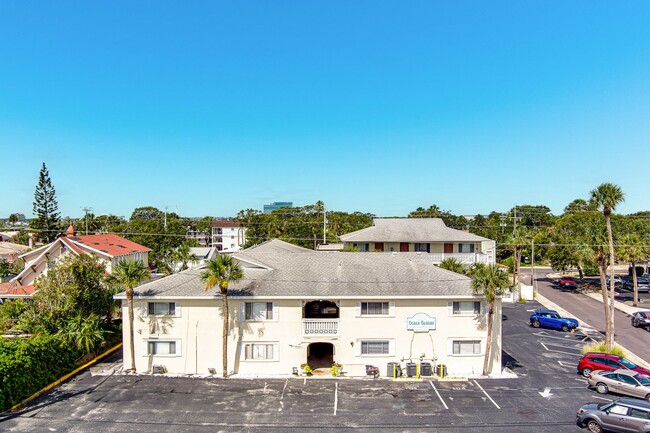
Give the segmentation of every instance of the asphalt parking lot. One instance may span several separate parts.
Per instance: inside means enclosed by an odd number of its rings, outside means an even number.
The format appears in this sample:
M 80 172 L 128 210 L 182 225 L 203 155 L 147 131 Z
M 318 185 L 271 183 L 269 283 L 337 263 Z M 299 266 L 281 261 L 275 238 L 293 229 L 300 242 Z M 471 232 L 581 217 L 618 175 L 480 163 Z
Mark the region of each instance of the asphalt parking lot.
M 248 432 L 299 431 L 335 432 L 353 430 L 357 432 L 383 432 L 460 431 L 479 429 L 486 432 L 517 432 L 534 429 L 539 432 L 570 432 L 581 431 L 575 424 L 575 413 L 580 404 L 590 401 L 603 401 L 613 397 L 599 395 L 585 387 L 586 383 L 575 371 L 585 335 L 579 332 L 573 333 L 534 329 L 527 325 L 528 311 L 540 306 L 536 303 L 504 305 L 504 361 L 519 377 L 510 379 L 451 381 L 424 380 L 417 382 L 395 381 L 387 379 L 315 379 L 309 378 L 251 379 L 173 378 L 157 376 L 95 375 L 85 372 L 36 400 L 19 413 L 0 415 L 0 430 L 10 432 L 199 432 L 244 431 Z

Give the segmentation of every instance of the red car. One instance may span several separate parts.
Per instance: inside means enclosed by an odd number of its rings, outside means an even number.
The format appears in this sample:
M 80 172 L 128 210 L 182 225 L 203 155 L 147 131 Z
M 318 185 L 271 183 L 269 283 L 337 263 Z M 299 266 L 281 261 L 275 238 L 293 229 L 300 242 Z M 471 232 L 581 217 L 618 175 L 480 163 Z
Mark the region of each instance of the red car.
M 578 368 L 579 373 L 588 378 L 592 371 L 599 370 L 614 370 L 622 368 L 635 371 L 644 375 L 650 376 L 650 371 L 638 366 L 625 358 L 615 355 L 591 352 L 582 356 L 579 361 Z
M 573 277 L 565 276 L 564 276 L 559 279 L 558 284 L 560 287 L 571 288 L 576 288 L 577 286 L 577 282 Z

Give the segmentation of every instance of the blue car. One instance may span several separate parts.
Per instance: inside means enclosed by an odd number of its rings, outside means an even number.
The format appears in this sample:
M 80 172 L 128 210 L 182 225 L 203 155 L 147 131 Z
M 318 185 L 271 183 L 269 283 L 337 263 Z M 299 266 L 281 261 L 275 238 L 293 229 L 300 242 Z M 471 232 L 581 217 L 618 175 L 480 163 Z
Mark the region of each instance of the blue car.
M 565 332 L 572 331 L 579 326 L 578 320 L 571 318 L 562 318 L 557 311 L 544 309 L 534 310 L 534 311 L 530 318 L 530 325 L 536 328 L 542 327 L 555 329 L 564 331 Z

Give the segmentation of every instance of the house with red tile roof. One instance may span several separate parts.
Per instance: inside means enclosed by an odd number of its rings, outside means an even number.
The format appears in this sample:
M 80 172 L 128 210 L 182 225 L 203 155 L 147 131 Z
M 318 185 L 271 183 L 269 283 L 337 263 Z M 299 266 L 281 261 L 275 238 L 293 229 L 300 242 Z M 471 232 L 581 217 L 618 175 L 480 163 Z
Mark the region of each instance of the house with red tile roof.
M 45 274 L 56 262 L 60 258 L 68 254 L 80 255 L 87 254 L 97 257 L 104 265 L 107 273 L 110 274 L 115 266 L 122 261 L 133 261 L 140 262 L 148 268 L 148 256 L 150 249 L 115 234 L 98 234 L 77 236 L 71 224 L 65 235 L 48 244 L 18 256 L 25 261 L 25 268 L 15 277 L 11 281 L 7 287 L 0 287 L 0 298 L 9 297 L 29 297 L 34 293 L 33 284 L 39 276 Z M 14 296 L 5 296 L 11 293 Z

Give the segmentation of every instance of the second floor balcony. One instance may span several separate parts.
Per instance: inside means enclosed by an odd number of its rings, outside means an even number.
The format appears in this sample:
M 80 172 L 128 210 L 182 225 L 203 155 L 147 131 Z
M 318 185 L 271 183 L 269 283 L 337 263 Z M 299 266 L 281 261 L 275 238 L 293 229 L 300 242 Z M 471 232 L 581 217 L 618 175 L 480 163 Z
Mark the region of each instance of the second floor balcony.
M 493 254 L 482 253 L 480 252 L 476 252 L 474 253 L 430 253 L 434 264 L 438 264 L 446 259 L 453 258 L 459 262 L 463 264 L 472 264 L 476 263 L 493 264 L 495 263 Z
M 302 326 L 303 330 L 302 333 L 304 337 L 339 337 L 339 319 L 302 319 Z

